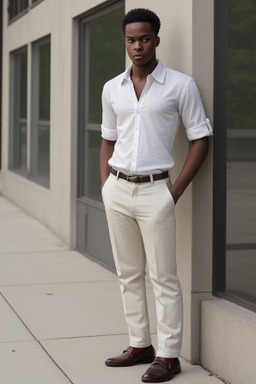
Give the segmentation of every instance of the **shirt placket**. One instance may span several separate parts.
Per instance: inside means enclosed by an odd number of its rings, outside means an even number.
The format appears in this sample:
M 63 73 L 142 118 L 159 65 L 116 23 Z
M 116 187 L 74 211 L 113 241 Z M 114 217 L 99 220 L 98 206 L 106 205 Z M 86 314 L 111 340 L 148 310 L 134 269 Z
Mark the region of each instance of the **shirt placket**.
M 137 168 L 139 149 L 140 130 L 141 124 L 141 109 L 144 101 L 148 86 L 148 80 L 144 87 L 139 100 L 138 100 L 132 83 L 131 81 L 132 87 L 132 94 L 135 111 L 135 121 L 134 132 L 132 152 L 131 165 L 131 169 L 132 173 L 136 174 Z

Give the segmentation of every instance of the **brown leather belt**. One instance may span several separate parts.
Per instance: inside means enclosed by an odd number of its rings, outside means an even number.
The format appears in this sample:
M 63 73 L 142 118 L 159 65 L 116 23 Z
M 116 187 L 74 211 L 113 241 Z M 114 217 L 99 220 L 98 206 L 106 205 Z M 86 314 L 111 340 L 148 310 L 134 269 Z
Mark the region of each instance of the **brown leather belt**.
M 119 178 L 123 179 L 129 182 L 140 183 L 155 181 L 167 178 L 169 177 L 169 175 L 168 171 L 163 172 L 158 174 L 141 176 L 137 175 L 127 175 L 121 172 L 116 171 L 115 169 L 111 168 L 111 173 Z

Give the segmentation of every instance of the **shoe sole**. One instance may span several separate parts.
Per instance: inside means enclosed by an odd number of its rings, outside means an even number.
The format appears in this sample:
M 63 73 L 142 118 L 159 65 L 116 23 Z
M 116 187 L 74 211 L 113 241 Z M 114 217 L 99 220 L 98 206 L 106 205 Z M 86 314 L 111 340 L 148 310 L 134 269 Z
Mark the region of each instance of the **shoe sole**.
M 105 365 L 109 367 L 126 367 L 133 366 L 139 364 L 150 364 L 154 361 L 155 357 L 152 358 L 144 359 L 137 361 L 136 361 L 133 363 L 128 364 L 124 362 L 124 364 L 120 364 L 110 363 L 105 362 Z
M 172 380 L 174 376 L 180 373 L 181 373 L 181 368 L 179 368 L 169 377 L 161 380 L 159 379 L 142 379 L 144 378 L 140 379 L 144 382 L 151 383 L 155 383 L 164 382 Z

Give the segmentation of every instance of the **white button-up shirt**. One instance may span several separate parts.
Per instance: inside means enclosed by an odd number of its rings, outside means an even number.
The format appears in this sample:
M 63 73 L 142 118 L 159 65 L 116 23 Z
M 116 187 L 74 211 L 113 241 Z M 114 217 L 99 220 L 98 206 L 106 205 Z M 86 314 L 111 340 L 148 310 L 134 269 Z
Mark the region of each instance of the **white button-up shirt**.
M 135 174 L 139 175 L 152 174 L 172 169 L 174 165 L 173 147 L 176 134 L 181 121 L 185 128 L 188 139 L 193 140 L 212 135 L 212 127 L 205 114 L 200 95 L 194 79 L 186 75 L 166 67 L 158 60 L 158 65 L 148 77 L 141 95 L 138 101 L 130 76 L 132 65 L 122 74 L 107 82 L 103 88 L 102 99 L 103 114 L 102 123 L 102 137 L 107 140 L 116 141 L 113 154 L 108 164 L 112 167 L 127 174 Z

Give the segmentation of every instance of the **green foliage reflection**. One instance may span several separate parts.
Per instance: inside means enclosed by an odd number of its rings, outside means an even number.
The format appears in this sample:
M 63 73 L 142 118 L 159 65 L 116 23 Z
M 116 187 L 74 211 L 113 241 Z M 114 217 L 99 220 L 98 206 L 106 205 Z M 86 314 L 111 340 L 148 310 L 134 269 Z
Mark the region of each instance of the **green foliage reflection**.
M 256 25 L 256 0 L 229 0 L 229 28 L 228 57 L 228 128 L 234 129 L 249 128 L 255 128 L 256 122 L 256 110 L 255 106 L 256 94 L 256 41 L 255 37 Z
M 101 123 L 101 94 L 104 83 L 120 73 L 120 68 L 125 68 L 125 57 L 124 52 L 125 48 L 124 44 L 124 40 L 121 28 L 121 21 L 125 11 L 123 9 L 103 16 L 90 24 L 90 51 L 89 55 L 90 59 L 89 88 L 89 123 Z

